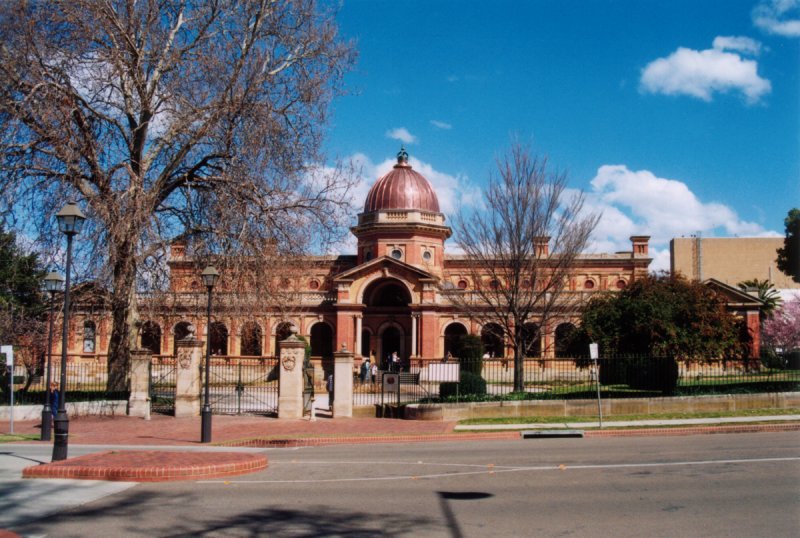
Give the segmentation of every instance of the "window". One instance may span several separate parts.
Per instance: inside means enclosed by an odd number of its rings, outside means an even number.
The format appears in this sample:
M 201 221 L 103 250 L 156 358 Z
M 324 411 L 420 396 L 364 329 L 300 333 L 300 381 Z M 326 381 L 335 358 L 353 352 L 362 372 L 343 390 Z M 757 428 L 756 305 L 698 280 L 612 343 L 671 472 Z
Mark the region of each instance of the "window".
M 309 283 L 309 287 L 311 290 L 315 290 L 319 289 L 320 286 L 319 281 L 315 280 L 311 280 Z
M 462 279 L 458 281 L 457 285 L 459 289 L 467 289 L 468 285 L 468 283 L 466 280 Z
M 619 289 L 621 290 L 626 288 L 627 284 L 625 280 L 621 279 L 617 281 L 616 285 L 617 289 Z
M 402 259 L 403 254 L 401 250 L 399 249 L 393 249 L 391 252 L 391 257 L 398 260 Z
M 95 348 L 96 326 L 93 321 L 87 321 L 84 323 L 83 340 L 83 353 L 95 353 Z
M 422 255 L 424 261 L 429 262 L 432 260 L 432 254 L 430 251 L 426 250 L 425 252 L 424 250 L 423 257 Z
M 595 287 L 595 283 L 591 280 L 589 280 L 587 279 L 584 283 L 584 289 L 592 289 Z

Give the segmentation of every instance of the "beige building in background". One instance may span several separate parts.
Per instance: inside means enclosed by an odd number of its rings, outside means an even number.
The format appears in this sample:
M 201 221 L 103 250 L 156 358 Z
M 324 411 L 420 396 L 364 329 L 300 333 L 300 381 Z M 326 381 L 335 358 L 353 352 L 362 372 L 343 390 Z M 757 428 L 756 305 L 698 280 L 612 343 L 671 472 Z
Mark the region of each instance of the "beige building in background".
M 672 239 L 670 243 L 671 273 L 679 272 L 689 279 L 704 281 L 712 278 L 734 287 L 742 281 L 751 279 L 768 280 L 778 289 L 799 289 L 800 284 L 794 282 L 776 267 L 777 249 L 782 248 L 785 240 L 781 237 L 743 238 L 714 238 L 687 237 Z

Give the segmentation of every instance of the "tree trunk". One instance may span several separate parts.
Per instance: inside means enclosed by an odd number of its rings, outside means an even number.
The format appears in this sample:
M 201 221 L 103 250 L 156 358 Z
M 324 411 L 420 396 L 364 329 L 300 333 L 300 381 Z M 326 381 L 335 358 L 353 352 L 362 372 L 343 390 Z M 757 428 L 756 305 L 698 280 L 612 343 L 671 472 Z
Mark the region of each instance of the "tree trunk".
M 519 333 L 515 339 L 514 354 L 514 392 L 524 392 L 525 389 L 524 384 L 524 359 L 525 355 L 524 350 L 524 342 L 522 342 L 522 335 Z
M 130 361 L 130 350 L 136 344 L 132 341 L 137 337 L 134 328 L 138 315 L 135 296 L 136 290 L 135 284 L 136 266 L 134 251 L 132 241 L 123 241 L 114 251 L 114 291 L 111 301 L 112 327 L 107 360 L 108 376 L 107 390 L 112 391 L 127 391 L 127 380 Z

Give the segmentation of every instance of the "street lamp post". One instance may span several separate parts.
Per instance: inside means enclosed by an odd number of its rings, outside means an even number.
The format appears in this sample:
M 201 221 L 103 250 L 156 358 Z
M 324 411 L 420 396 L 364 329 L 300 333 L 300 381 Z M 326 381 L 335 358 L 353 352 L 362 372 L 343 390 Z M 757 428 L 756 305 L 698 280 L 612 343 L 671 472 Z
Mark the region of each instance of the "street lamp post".
M 81 232 L 85 219 L 77 205 L 73 202 L 68 202 L 57 215 L 59 230 L 67 236 L 67 247 L 62 335 L 62 343 L 59 405 L 54 420 L 55 437 L 52 456 L 52 461 L 60 461 L 67 459 L 68 447 L 68 437 L 69 421 L 66 410 L 66 380 L 69 316 L 70 271 L 72 252 L 72 238 Z
M 201 414 L 201 443 L 211 443 L 211 426 L 212 414 L 209 402 L 210 353 L 211 343 L 211 318 L 212 290 L 219 275 L 216 269 L 212 266 L 207 266 L 202 273 L 202 278 L 208 292 L 207 311 L 206 350 L 205 367 L 204 401 Z
M 41 418 L 41 441 L 51 441 L 51 424 L 52 420 L 51 397 L 50 389 L 51 385 L 52 351 L 52 339 L 54 315 L 54 302 L 55 294 L 60 291 L 65 279 L 56 273 L 50 272 L 44 277 L 45 288 L 50 294 L 49 324 L 48 341 L 46 351 L 47 355 L 46 368 L 45 400 Z

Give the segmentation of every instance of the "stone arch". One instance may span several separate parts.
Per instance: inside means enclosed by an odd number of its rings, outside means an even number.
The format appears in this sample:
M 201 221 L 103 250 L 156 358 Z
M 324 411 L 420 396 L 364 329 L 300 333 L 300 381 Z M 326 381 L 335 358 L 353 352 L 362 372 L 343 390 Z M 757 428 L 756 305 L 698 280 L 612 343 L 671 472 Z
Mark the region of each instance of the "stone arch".
M 161 353 L 161 338 L 162 334 L 160 325 L 154 321 L 148 320 L 143 323 L 140 334 L 140 344 L 143 349 L 148 349 L 152 354 L 157 355 Z
M 318 321 L 311 326 L 309 333 L 310 337 L 311 355 L 315 357 L 329 358 L 333 357 L 334 347 L 334 341 L 335 335 L 331 325 L 323 321 Z
M 481 339 L 485 352 L 489 354 L 491 358 L 503 358 L 505 355 L 505 351 L 504 332 L 502 327 L 496 323 L 491 322 L 483 325 L 481 329 Z
M 402 360 L 405 356 L 406 352 L 405 345 L 405 338 L 406 336 L 404 328 L 397 322 L 390 321 L 384 323 L 379 327 L 377 340 L 378 344 L 377 357 L 378 363 L 388 369 L 387 358 L 391 353 L 396 351 Z
M 248 321 L 243 324 L 241 329 L 240 348 L 240 355 L 245 356 L 262 356 L 262 344 L 263 340 L 261 327 L 256 321 Z
M 567 322 L 563 322 L 558 325 L 554 331 L 555 343 L 555 358 L 563 358 L 576 357 L 579 351 L 576 348 L 575 342 L 572 341 L 572 337 L 577 328 L 573 323 Z
M 446 358 L 450 354 L 455 357 L 458 356 L 460 345 L 460 340 L 469 333 L 468 329 L 464 323 L 454 320 L 446 325 L 443 332 L 444 340 L 444 348 L 443 353 Z
M 530 358 L 541 358 L 542 347 L 541 344 L 541 334 L 540 327 L 538 324 L 531 322 L 523 324 L 521 337 L 523 341 L 524 356 Z
M 209 338 L 211 353 L 215 355 L 228 355 L 228 340 L 229 332 L 227 326 L 221 321 L 211 322 Z
M 279 343 L 287 338 L 292 334 L 293 330 L 297 331 L 297 327 L 295 323 L 289 320 L 285 320 L 278 323 L 274 326 L 274 352 L 276 356 L 279 354 L 280 347 Z
M 407 294 L 407 300 L 406 304 L 413 304 L 415 301 L 415 295 L 412 284 L 396 276 L 386 276 L 382 273 L 368 278 L 361 287 L 358 293 L 356 302 L 363 304 L 367 304 L 372 295 L 382 287 L 391 284 L 393 284 L 404 287 Z
M 363 326 L 361 332 L 361 347 L 360 352 L 362 357 L 372 357 L 374 351 L 374 347 L 371 343 L 372 337 L 372 331 L 369 327 Z
M 188 321 L 180 321 L 173 326 L 173 356 L 177 356 L 177 342 L 187 337 L 190 333 L 189 328 L 192 324 Z

